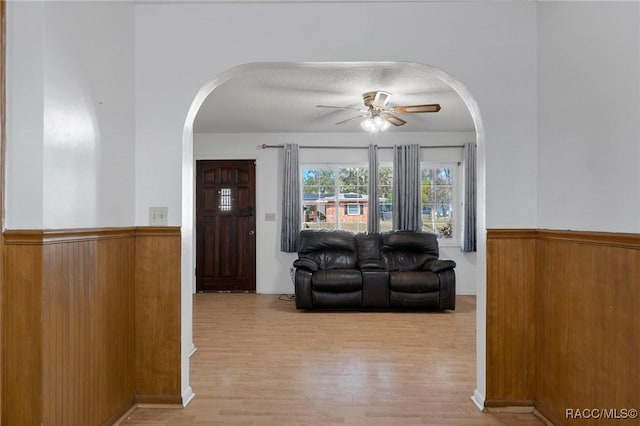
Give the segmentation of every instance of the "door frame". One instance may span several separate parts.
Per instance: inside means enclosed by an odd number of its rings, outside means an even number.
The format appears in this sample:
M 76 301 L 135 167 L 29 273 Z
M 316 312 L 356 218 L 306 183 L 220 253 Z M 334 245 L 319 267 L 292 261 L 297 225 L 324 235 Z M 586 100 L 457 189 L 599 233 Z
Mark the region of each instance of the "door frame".
M 254 177 L 255 199 L 255 228 L 256 230 L 254 254 L 255 264 L 255 293 L 260 294 L 260 286 L 258 270 L 259 258 L 259 248 L 261 236 L 261 222 L 259 218 L 260 204 L 258 187 L 259 175 L 260 171 L 259 164 L 259 159 L 257 155 L 215 155 L 207 153 L 200 153 L 192 152 L 193 185 L 192 190 L 192 233 L 191 244 L 193 256 L 191 285 L 192 289 L 192 294 L 197 294 L 197 278 L 196 274 L 197 260 L 197 197 L 197 161 L 254 161 L 255 169 Z M 192 148 L 195 143 L 192 139 Z

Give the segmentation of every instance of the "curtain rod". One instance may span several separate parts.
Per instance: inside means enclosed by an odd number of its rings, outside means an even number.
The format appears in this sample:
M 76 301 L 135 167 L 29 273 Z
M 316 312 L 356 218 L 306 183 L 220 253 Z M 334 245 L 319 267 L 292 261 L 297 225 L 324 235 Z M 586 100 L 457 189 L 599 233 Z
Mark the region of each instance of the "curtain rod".
M 310 146 L 300 145 L 299 148 L 314 149 L 368 149 L 370 146 L 346 146 L 342 145 L 336 146 Z M 434 146 L 420 146 L 421 149 L 442 148 L 464 148 L 464 145 L 438 145 Z M 274 145 L 262 144 L 261 147 L 262 149 L 273 148 L 283 148 L 285 145 Z M 378 149 L 392 149 L 394 146 L 379 146 Z

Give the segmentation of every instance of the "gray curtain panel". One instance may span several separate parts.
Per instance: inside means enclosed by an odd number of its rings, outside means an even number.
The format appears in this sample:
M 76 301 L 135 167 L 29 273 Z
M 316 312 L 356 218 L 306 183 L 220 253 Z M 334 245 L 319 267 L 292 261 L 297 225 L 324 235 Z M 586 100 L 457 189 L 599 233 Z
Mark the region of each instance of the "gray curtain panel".
M 463 227 L 461 247 L 463 252 L 476 252 L 476 217 L 477 213 L 476 188 L 477 184 L 476 157 L 476 147 L 475 143 L 466 143 L 463 151 L 464 173 L 464 204 Z
M 393 181 L 393 228 L 396 230 L 412 230 L 416 231 L 421 230 L 422 226 L 421 208 L 420 169 L 420 147 L 416 144 L 395 146 L 394 144 Z
M 369 177 L 368 186 L 368 206 L 367 229 L 369 233 L 379 232 L 379 227 L 380 215 L 378 199 L 379 198 L 378 189 L 378 180 L 379 176 L 378 169 L 378 149 L 377 145 L 370 144 L 368 151 L 369 168 L 368 179 Z
M 282 194 L 282 210 L 281 233 L 281 251 L 291 253 L 296 252 L 296 241 L 301 228 L 301 219 L 300 178 L 298 148 L 298 144 L 285 144 L 283 151 L 283 163 L 284 169 L 283 173 Z

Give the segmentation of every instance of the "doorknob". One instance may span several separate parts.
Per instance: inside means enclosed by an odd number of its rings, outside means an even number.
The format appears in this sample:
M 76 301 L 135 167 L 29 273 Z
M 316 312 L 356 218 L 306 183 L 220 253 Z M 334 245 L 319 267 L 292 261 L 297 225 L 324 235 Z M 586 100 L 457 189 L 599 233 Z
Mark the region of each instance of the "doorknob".
M 250 230 L 249 233 L 250 236 L 254 236 L 255 234 L 255 230 Z

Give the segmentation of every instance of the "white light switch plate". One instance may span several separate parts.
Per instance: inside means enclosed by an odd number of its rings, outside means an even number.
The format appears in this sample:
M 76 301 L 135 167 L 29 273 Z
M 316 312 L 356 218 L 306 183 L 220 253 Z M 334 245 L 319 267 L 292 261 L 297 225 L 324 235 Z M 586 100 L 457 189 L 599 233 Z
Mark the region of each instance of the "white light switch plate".
M 168 226 L 168 207 L 149 207 L 149 226 Z
M 265 213 L 265 221 L 275 221 L 276 219 L 276 214 L 274 213 Z

